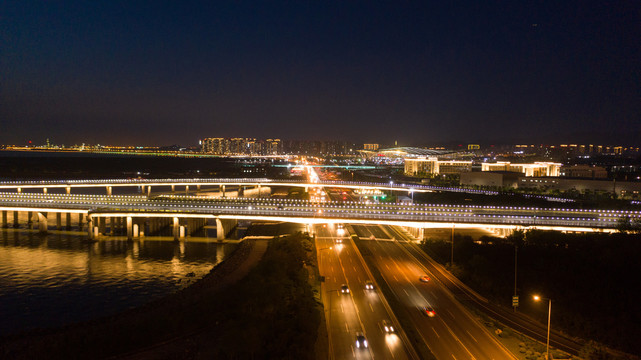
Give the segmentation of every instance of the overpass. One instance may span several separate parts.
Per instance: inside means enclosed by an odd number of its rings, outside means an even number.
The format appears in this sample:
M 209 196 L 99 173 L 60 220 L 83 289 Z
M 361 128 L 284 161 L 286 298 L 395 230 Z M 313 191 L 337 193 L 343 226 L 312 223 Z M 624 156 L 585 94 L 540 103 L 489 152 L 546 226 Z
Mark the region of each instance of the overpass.
M 160 196 L 152 198 L 142 195 L 91 195 L 69 194 L 15 193 L 0 193 L 0 208 L 4 228 L 9 225 L 8 214 L 13 214 L 13 224 L 17 226 L 19 212 L 28 212 L 28 222 L 33 222 L 32 215 L 37 214 L 40 231 L 48 231 L 47 214 L 56 214 L 57 227 L 62 227 L 62 214 L 66 217 L 66 226 L 70 227 L 70 214 L 78 214 L 79 228 L 86 227 L 91 237 L 103 234 L 107 217 L 111 219 L 112 229 L 114 222 L 125 229 L 129 239 L 150 233 L 159 220 L 172 222 L 174 238 L 183 237 L 181 226 L 188 229 L 198 226 L 189 222 L 216 219 L 219 239 L 224 236 L 237 220 L 279 221 L 309 224 L 322 223 L 348 223 L 396 225 L 420 229 L 461 227 L 510 230 L 517 229 L 534 229 L 584 232 L 595 231 L 615 231 L 620 218 L 641 218 L 641 211 L 567 209 L 430 204 L 407 205 L 403 204 L 368 204 L 357 202 L 329 202 L 317 203 L 303 200 L 248 198 L 207 198 L 192 196 Z
M 170 187 L 172 192 L 181 188 L 187 193 L 193 192 L 194 187 L 197 193 L 204 187 L 215 187 L 224 195 L 226 186 L 249 186 L 259 188 L 263 186 L 294 187 L 303 187 L 307 192 L 309 188 L 318 187 L 329 187 L 359 190 L 371 190 L 404 192 L 408 194 L 415 192 L 454 192 L 487 195 L 499 195 L 497 191 L 469 189 L 454 187 L 444 187 L 416 184 L 395 183 L 391 181 L 386 183 L 376 182 L 332 181 L 287 180 L 262 178 L 202 178 L 174 179 L 136 179 L 96 179 L 74 180 L 32 181 L 8 181 L 0 182 L 0 190 L 13 191 L 20 193 L 27 189 L 38 190 L 46 194 L 49 189 L 64 189 L 68 195 L 75 188 L 105 188 L 106 194 L 111 195 L 114 187 L 139 187 L 144 194 L 151 195 L 152 187 Z M 537 195 L 525 195 L 530 197 L 541 198 L 549 201 L 562 202 L 571 202 L 575 200 L 556 197 Z

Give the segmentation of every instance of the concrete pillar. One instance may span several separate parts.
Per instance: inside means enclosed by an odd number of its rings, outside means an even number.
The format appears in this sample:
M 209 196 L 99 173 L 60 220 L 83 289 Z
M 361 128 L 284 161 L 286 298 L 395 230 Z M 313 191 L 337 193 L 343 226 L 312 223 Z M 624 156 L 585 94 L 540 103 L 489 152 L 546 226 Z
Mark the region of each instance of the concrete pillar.
M 105 234 L 106 232 L 106 218 L 104 217 L 99 217 L 99 221 L 95 221 L 99 224 L 95 224 L 99 227 L 99 229 L 100 234 Z
M 22 188 L 20 187 L 17 188 L 17 193 L 22 193 Z
M 145 193 L 145 185 L 140 185 L 140 191 L 141 193 Z
M 71 188 L 72 187 L 68 186 L 66 188 L 66 194 L 70 194 L 71 192 Z
M 174 217 L 173 220 L 173 236 L 174 240 L 178 240 L 179 236 L 179 219 L 178 217 Z
M 223 240 L 225 237 L 225 229 L 224 229 L 222 220 L 218 218 L 216 218 L 216 222 L 217 238 L 219 240 Z
M 133 222 L 132 217 L 128 216 L 127 218 L 126 216 L 126 228 L 127 238 L 128 240 L 132 240 L 133 238 Z
M 258 184 L 258 188 L 257 186 L 258 192 L 258 198 L 261 198 L 261 192 L 262 188 L 261 184 Z
M 221 185 L 220 187 L 221 191 L 221 196 L 224 197 L 225 197 L 225 185 Z
M 309 187 L 307 186 L 304 187 L 306 194 L 309 190 Z
M 56 213 L 56 230 L 61 230 L 62 226 L 62 214 L 60 213 Z
M 71 213 L 66 213 L 65 218 L 66 216 L 66 230 L 71 230 Z
M 112 195 L 112 188 L 111 186 L 107 186 L 106 189 L 107 195 Z
M 18 228 L 19 226 L 19 213 L 18 211 L 14 211 L 13 214 L 13 224 L 14 228 Z
M 185 188 L 185 195 L 188 195 L 189 193 L 189 185 L 186 185 Z
M 147 188 L 147 196 L 150 196 L 151 192 L 151 185 L 148 185 Z
M 43 194 L 47 194 L 47 188 L 45 187 L 43 187 Z
M 139 238 L 140 236 L 140 229 L 139 224 L 133 224 L 132 231 L 133 229 L 133 237 L 135 238 Z
M 84 214 L 80 213 L 78 215 L 78 225 L 79 231 L 82 231 L 84 226 Z M 89 217 L 88 218 L 89 220 Z
M 179 225 L 179 237 L 180 239 L 184 239 L 185 237 L 185 226 L 181 225 L 180 227 Z
M 174 193 L 175 193 L 175 185 L 171 185 L 171 192 Z
M 87 219 L 87 223 L 88 235 L 90 239 L 94 239 L 95 237 L 95 232 L 93 227 L 92 220 L 90 216 L 88 216 Z M 79 225 L 82 229 L 83 220 L 82 222 L 82 215 L 84 214 L 78 214 L 80 215 L 79 220 Z
M 196 184 L 197 193 L 200 192 L 201 188 L 201 186 L 199 183 L 197 186 Z
M 27 224 L 29 229 L 33 229 L 32 213 L 33 212 L 29 211 L 27 213 Z
M 216 218 L 216 222 L 217 238 L 219 240 L 225 239 L 227 235 L 233 228 L 237 226 L 237 220 L 235 219 L 224 219 Z
M 2 212 L 2 226 L 3 228 L 7 228 L 8 227 L 7 216 L 7 212 L 8 211 L 4 210 Z
M 423 240 L 424 242 L 425 237 L 424 232 L 425 234 L 424 230 L 426 229 L 422 228 L 419 228 L 418 236 L 418 240 L 422 242 Z
M 115 223 L 116 225 L 115 217 L 111 217 L 109 218 L 110 230 L 110 234 L 113 236 L 115 233 Z
M 38 222 L 39 228 L 40 233 L 47 233 L 47 228 L 48 230 L 47 223 L 47 219 L 46 215 L 48 214 L 39 212 L 37 214 L 38 218 Z

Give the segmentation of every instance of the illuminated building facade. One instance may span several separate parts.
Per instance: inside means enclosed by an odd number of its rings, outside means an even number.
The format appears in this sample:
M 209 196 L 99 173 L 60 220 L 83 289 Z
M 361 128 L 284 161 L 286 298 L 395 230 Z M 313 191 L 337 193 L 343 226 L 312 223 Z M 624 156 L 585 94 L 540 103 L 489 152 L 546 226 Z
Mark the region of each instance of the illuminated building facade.
M 472 161 L 452 160 L 440 160 L 436 157 L 429 157 L 425 158 L 405 158 L 404 170 L 406 175 L 415 176 L 427 176 L 443 174 L 457 174 L 471 171 L 472 167 Z
M 481 171 L 498 171 L 517 172 L 525 174 L 526 177 L 556 177 L 560 176 L 560 169 L 562 164 L 558 163 L 546 162 L 524 163 L 497 162 L 495 163 L 481 163 Z

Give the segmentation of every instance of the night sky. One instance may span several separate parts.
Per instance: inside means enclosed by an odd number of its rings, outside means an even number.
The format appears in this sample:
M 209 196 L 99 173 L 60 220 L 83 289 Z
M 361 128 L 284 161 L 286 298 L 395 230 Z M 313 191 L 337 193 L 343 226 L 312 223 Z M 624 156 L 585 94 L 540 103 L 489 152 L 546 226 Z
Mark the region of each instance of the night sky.
M 641 3 L 637 1 L 418 1 L 347 1 L 235 2 L 209 1 L 82 1 L 0 1 L 0 144 L 44 143 L 46 138 L 56 144 L 94 143 L 117 145 L 194 145 L 203 137 L 240 137 L 339 140 L 425 145 L 447 142 L 478 143 L 522 143 L 584 142 L 641 145 Z

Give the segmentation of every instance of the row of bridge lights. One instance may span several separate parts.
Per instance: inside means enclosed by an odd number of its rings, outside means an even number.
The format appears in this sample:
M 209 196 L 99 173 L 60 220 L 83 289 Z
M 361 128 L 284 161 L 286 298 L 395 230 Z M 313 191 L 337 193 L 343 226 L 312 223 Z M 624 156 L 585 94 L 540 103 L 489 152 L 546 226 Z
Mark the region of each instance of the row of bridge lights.
M 404 205 L 403 210 L 409 211 L 422 209 L 425 210 L 450 210 L 460 209 L 464 211 L 472 211 L 468 208 L 505 210 L 528 211 L 573 212 L 594 213 L 600 216 L 619 216 L 632 215 L 634 218 L 640 215 L 641 211 L 570 209 L 539 208 L 529 207 L 485 206 L 473 205 L 467 206 L 442 204 L 428 204 L 422 205 Z M 70 198 L 81 199 L 110 200 L 114 199 L 123 200 L 130 200 L 144 201 L 149 199 L 143 195 L 95 195 L 73 194 L 46 194 L 24 193 L 1 193 L 6 197 L 21 197 L 66 199 Z M 231 199 L 203 199 L 198 197 L 188 196 L 172 196 L 167 201 L 173 198 L 197 200 L 201 202 L 254 202 L 273 203 L 274 201 L 280 203 L 296 203 L 310 205 L 316 204 L 307 200 L 293 199 L 271 199 L 253 198 Z M 400 207 L 402 205 L 380 205 L 374 206 L 352 201 L 348 202 L 329 201 L 323 204 L 354 209 L 360 207 L 379 209 L 392 209 Z M 161 197 L 162 201 L 167 197 Z M 349 203 L 346 207 L 345 203 Z
M 525 219 L 529 219 L 532 217 L 522 217 L 510 215 L 467 214 L 455 214 L 448 213 L 444 214 L 428 213 L 402 213 L 398 211 L 394 212 L 387 211 L 382 214 L 395 215 L 407 215 L 414 216 L 418 215 L 429 216 L 479 217 L 486 218 L 508 218 L 513 219 L 518 218 Z M 196 208 L 232 209 L 241 210 L 246 209 L 250 211 L 254 209 L 251 205 L 246 208 L 230 206 L 209 206 L 201 205 L 169 204 L 162 204 L 176 208 Z M 595 219 L 560 217 L 537 217 L 541 219 L 544 218 L 549 220 L 582 221 L 598 221 L 613 222 L 613 219 Z M 14 199 L 8 200 L 16 202 L 25 197 L 30 198 L 30 202 L 38 202 L 47 196 L 36 194 L 30 194 L 26 196 L 22 195 L 11 194 Z M 313 210 L 321 214 L 323 209 L 317 209 L 308 203 L 300 204 L 294 203 L 290 206 L 305 207 L 305 210 Z M 133 200 L 132 198 L 139 200 L 145 200 L 139 196 L 121 196 L 116 197 L 125 200 Z M 357 207 L 344 207 L 340 210 L 327 209 L 328 212 L 348 212 L 344 209 L 352 209 Z M 98 197 L 94 195 L 75 195 L 74 197 L 85 198 Z M 155 205 L 155 202 L 151 201 L 146 203 L 138 203 L 138 205 Z M 256 209 L 256 211 L 273 211 L 274 209 Z M 279 210 L 286 211 L 291 209 L 275 209 L 277 211 Z M 410 211 L 410 208 L 403 208 L 404 211 Z M 119 205 L 109 201 L 108 204 L 115 205 Z M 66 195 L 58 195 L 53 197 L 63 197 Z M 369 210 L 368 213 L 380 213 Z M 233 201 L 241 203 L 248 201 Z M 133 203 L 123 204 L 133 206 Z M 104 198 L 106 196 L 98 196 Z M 535 215 L 533 218 L 536 219 Z

